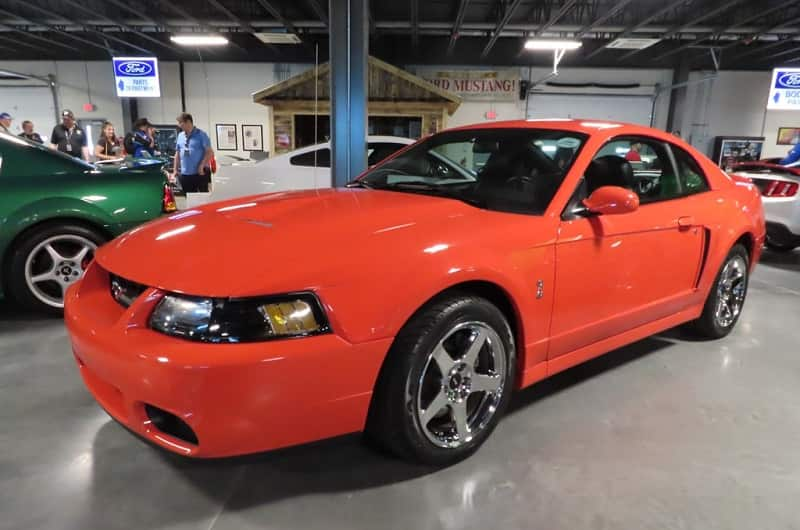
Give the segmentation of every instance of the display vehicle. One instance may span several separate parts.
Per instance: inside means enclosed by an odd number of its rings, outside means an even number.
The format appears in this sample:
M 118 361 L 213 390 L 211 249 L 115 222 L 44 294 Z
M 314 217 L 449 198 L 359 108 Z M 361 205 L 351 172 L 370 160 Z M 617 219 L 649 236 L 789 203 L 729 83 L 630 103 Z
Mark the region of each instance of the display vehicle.
M 175 211 L 175 202 L 166 186 L 161 162 L 142 161 L 95 166 L 36 143 L 0 132 L 0 258 L 2 262 L 0 277 L 3 292 L 29 308 L 53 312 L 61 312 L 66 288 L 79 280 L 97 247 L 125 231 L 162 214 Z
M 82 281 L 68 291 L 65 316 L 79 372 L 99 404 L 133 432 L 170 451 L 200 458 L 258 452 L 362 430 L 370 439 L 411 460 L 437 465 L 452 463 L 474 452 L 492 432 L 514 391 L 608 351 L 684 323 L 702 337 L 721 338 L 733 329 L 742 311 L 751 270 L 760 257 L 765 231 L 760 191 L 748 180 L 730 177 L 682 140 L 654 129 L 616 123 L 552 120 L 500 122 L 451 130 L 432 135 L 370 169 L 346 188 L 275 193 L 206 205 L 143 226 L 100 248 Z M 646 146 L 649 159 L 636 170 L 616 150 L 633 142 Z
M 308 146 L 271 158 L 254 161 L 250 160 L 236 161 L 219 165 L 218 171 L 213 175 L 209 201 L 215 201 L 263 193 L 291 190 L 326 188 L 331 187 L 331 159 L 330 142 Z M 415 141 L 407 138 L 387 136 L 369 136 L 367 145 L 368 165 L 373 165 Z
M 800 186 L 800 167 L 786 167 L 778 164 L 779 159 L 768 159 L 760 162 L 747 162 L 736 165 L 732 168 L 732 172 L 746 177 L 752 180 L 762 193 L 762 200 L 765 212 L 767 231 L 766 244 L 770 249 L 781 252 L 788 252 L 800 246 L 800 194 L 798 190 Z

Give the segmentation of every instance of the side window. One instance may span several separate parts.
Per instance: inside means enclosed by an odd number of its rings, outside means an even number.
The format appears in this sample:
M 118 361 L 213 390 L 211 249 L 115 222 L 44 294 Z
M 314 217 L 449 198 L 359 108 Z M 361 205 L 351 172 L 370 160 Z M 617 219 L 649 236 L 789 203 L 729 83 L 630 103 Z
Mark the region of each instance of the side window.
M 642 204 L 672 199 L 682 195 L 682 186 L 673 168 L 669 153 L 664 143 L 653 139 L 642 137 L 627 137 L 623 139 L 616 139 L 603 146 L 594 158 L 585 175 L 589 194 L 598 187 L 606 185 L 613 185 L 625 187 L 636 192 Z
M 290 164 L 293 166 L 312 167 L 329 168 L 331 163 L 331 158 L 330 149 L 324 148 L 316 151 L 312 151 L 294 156 L 290 158 Z
M 709 187 L 707 181 L 703 172 L 696 160 L 687 152 L 681 148 L 670 144 L 671 149 L 677 166 L 678 179 L 683 191 L 683 195 L 688 195 L 708 191 Z

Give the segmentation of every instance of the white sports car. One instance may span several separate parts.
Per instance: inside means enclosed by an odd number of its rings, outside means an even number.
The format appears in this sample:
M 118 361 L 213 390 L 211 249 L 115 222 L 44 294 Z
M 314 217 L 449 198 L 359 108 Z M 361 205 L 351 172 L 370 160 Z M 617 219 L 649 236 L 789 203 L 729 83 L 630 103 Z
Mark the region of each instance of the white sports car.
M 304 189 L 327 188 L 331 186 L 330 160 L 331 156 L 330 143 L 324 143 L 298 149 L 289 153 L 256 162 L 233 163 L 229 165 L 220 166 L 214 176 L 209 201 L 215 201 L 257 194 L 294 189 Z M 368 166 L 373 165 L 415 141 L 407 138 L 384 136 L 369 136 L 368 141 Z
M 750 178 L 761 191 L 767 227 L 766 246 L 774 250 L 781 251 L 791 251 L 800 245 L 800 196 L 798 192 L 800 187 L 800 167 L 787 167 L 776 164 L 776 160 L 764 160 L 756 162 L 746 162 L 738 164 L 733 168 L 733 173 Z

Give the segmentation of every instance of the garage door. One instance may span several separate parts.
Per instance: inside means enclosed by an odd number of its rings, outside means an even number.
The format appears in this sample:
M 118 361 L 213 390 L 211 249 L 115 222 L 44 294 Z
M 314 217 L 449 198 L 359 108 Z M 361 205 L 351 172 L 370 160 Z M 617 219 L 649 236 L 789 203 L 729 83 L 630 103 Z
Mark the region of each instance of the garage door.
M 527 118 L 532 119 L 557 118 L 575 118 L 597 120 L 608 120 L 619 121 L 650 126 L 652 107 L 652 98 L 648 96 L 618 96 L 583 94 L 547 94 L 533 93 L 528 96 L 528 103 Z
M 25 120 L 33 121 L 35 129 L 46 142 L 55 124 L 55 113 L 52 93 L 49 87 L 26 87 L 0 86 L 0 112 L 9 112 L 14 118 L 11 130 L 17 133 L 21 132 L 21 123 Z

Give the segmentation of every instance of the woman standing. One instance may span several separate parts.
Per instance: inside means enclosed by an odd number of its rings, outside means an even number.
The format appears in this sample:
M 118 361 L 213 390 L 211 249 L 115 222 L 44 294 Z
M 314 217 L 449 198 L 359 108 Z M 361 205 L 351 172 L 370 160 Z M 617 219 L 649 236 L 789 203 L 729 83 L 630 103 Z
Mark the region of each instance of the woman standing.
M 95 147 L 95 156 L 97 160 L 112 160 L 120 157 L 118 141 L 115 133 L 114 126 L 109 122 L 105 122 L 102 127 L 102 134 L 98 139 L 98 141 Z

